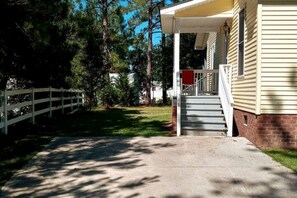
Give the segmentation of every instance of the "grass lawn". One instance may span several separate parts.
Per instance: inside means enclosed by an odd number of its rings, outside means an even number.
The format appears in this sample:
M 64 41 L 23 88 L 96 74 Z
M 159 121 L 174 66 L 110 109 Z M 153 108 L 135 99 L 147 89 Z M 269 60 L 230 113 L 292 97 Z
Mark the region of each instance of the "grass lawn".
M 297 150 L 288 150 L 276 149 L 273 149 L 269 150 L 264 150 L 264 154 L 265 153 L 270 156 L 276 161 L 289 168 L 293 170 L 297 173 Z
M 99 108 L 92 111 L 77 113 L 72 115 L 60 117 L 42 122 L 38 124 L 33 128 L 28 125 L 20 126 L 10 130 L 8 136 L 0 136 L 0 187 L 19 169 L 25 164 L 39 151 L 55 137 L 60 136 L 143 136 L 147 137 L 152 136 L 166 136 L 170 134 L 171 107 L 130 107 L 128 108 L 117 108 L 109 110 L 106 110 Z
M 89 112 L 84 112 L 79 114 L 75 114 L 63 119 L 53 120 L 49 123 L 47 128 L 44 128 L 43 134 L 48 132 L 50 133 L 54 132 L 59 136 L 143 136 L 147 137 L 152 136 L 163 136 L 168 135 L 168 124 L 170 124 L 171 116 L 171 107 L 129 107 L 125 108 L 115 108 L 110 110 L 106 110 L 99 108 Z

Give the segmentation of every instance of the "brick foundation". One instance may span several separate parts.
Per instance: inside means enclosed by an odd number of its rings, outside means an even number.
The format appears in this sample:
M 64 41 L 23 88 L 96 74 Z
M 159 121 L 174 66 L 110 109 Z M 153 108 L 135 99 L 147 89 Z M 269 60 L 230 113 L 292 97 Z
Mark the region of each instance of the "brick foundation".
M 259 147 L 262 148 L 290 148 L 297 149 L 297 115 L 273 115 L 267 114 L 261 115 L 257 115 L 247 112 L 235 109 L 234 111 L 235 124 L 238 130 L 240 136 L 246 137 L 248 139 Z M 244 119 L 246 115 L 246 120 Z
M 176 133 L 177 118 L 177 107 L 176 106 L 172 106 L 172 129 L 173 131 L 171 132 Z

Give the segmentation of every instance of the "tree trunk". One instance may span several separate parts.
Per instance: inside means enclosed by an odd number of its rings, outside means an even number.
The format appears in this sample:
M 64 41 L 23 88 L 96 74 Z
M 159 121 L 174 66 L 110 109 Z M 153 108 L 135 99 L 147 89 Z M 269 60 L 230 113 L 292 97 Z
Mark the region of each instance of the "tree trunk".
M 103 22 L 102 26 L 103 26 L 103 48 L 103 63 L 104 81 L 105 81 L 103 84 L 104 87 L 110 83 L 109 73 L 110 71 L 110 63 L 109 54 L 110 56 L 109 49 L 109 33 L 108 28 L 109 30 L 108 15 L 108 0 L 102 0 L 102 6 Z M 107 102 L 106 99 L 103 101 L 102 101 L 107 108 L 108 105 L 108 100 Z
M 145 99 L 146 105 L 151 105 L 151 96 L 152 74 L 151 76 L 152 70 L 152 39 L 153 29 L 152 25 L 153 11 L 153 7 L 152 0 L 149 0 L 149 4 L 148 19 L 148 43 L 147 60 L 147 73 L 146 90 L 146 101 Z
M 109 26 L 108 19 L 108 0 L 102 0 L 102 5 L 103 23 L 103 54 L 104 52 L 103 61 L 103 66 L 106 73 L 107 83 L 109 83 L 109 75 L 110 65 L 109 54 L 110 56 L 109 49 L 109 34 L 108 30 Z
M 166 103 L 167 105 L 167 86 L 166 69 L 166 63 L 164 59 L 162 62 L 162 98 L 164 106 Z M 164 58 L 166 56 L 165 51 L 166 41 L 165 34 L 162 34 L 162 41 L 161 39 L 162 45 L 162 57 Z
M 167 86 L 166 69 L 166 62 L 164 61 L 164 57 L 166 57 L 165 51 L 166 43 L 166 39 L 165 34 L 162 34 L 162 38 L 161 42 L 162 48 L 162 55 L 163 59 L 162 64 L 162 82 L 163 80 L 162 85 L 162 100 L 164 105 L 168 104 L 167 103 Z M 165 1 L 162 1 L 162 7 L 166 6 L 165 5 Z

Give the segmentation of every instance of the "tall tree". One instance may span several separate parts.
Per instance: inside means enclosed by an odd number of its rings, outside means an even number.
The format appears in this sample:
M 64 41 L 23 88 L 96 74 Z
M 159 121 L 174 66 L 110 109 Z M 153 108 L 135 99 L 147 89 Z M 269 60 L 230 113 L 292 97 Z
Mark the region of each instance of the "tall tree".
M 153 55 L 152 57 L 153 51 L 153 34 L 155 30 L 160 28 L 160 20 L 158 16 L 159 11 L 158 8 L 162 0 L 134 0 L 131 6 L 133 10 L 134 14 L 133 19 L 132 17 L 133 23 L 132 23 L 135 27 L 139 26 L 138 27 L 144 24 L 145 23 L 147 23 L 147 27 L 143 29 L 142 35 L 143 34 L 147 35 L 148 38 L 147 43 L 148 41 L 147 50 L 147 65 L 146 70 L 145 97 L 145 103 L 148 105 L 152 104 L 151 103 L 151 90 L 152 82 Z
M 81 48 L 80 54 L 77 55 L 75 61 L 73 61 L 74 66 L 73 71 L 75 77 L 69 80 L 87 91 L 90 102 L 93 106 L 97 104 L 96 97 L 97 93 L 98 93 L 105 104 L 110 104 L 107 100 L 111 97 L 112 91 L 108 90 L 111 86 L 110 85 L 109 73 L 127 71 L 128 65 L 127 61 L 128 57 L 129 40 L 131 36 L 127 30 L 123 17 L 125 10 L 121 4 L 118 4 L 118 0 L 107 1 L 107 0 L 90 0 L 86 2 L 82 0 L 80 9 L 78 9 L 76 15 L 78 23 L 79 34 L 77 41 L 81 40 L 80 44 Z M 97 92 L 106 92 L 105 94 L 99 93 Z
M 102 25 L 100 20 L 98 20 L 98 14 L 93 4 L 90 2 L 86 4 L 84 9 L 77 11 L 74 17 L 76 24 L 77 33 L 76 38 L 76 42 L 78 42 L 80 48 L 79 53 L 77 53 L 72 62 L 72 70 L 73 76 L 68 79 L 71 84 L 73 88 L 79 88 L 84 90 L 89 100 L 89 107 L 96 106 L 98 102 L 96 96 L 98 90 L 102 88 L 105 83 L 104 77 L 106 73 L 103 64 L 103 42 L 101 29 Z
M 0 5 L 0 18 L 1 22 L 0 37 L 1 49 L 0 62 L 2 70 L 1 73 L 1 79 L 2 89 L 4 89 L 8 78 L 15 78 L 19 82 L 24 82 L 23 86 L 33 86 L 37 87 L 44 86 L 66 86 L 65 77 L 71 74 L 70 70 L 71 66 L 70 61 L 76 53 L 76 46 L 71 43 L 73 32 L 72 25 L 70 21 L 72 6 L 69 0 L 59 0 L 47 2 L 39 0 L 21 0 L 17 1 L 3 0 Z
M 166 84 L 167 86 L 166 70 L 166 62 L 163 60 L 161 64 L 162 64 L 162 98 L 163 104 L 167 104 L 167 88 Z M 166 57 L 165 49 L 166 43 L 166 38 L 165 34 L 162 34 L 161 44 L 162 48 L 162 57 Z M 165 1 L 162 1 L 161 3 L 162 7 L 165 7 Z
M 147 69 L 146 90 L 146 96 L 145 100 L 147 105 L 150 105 L 151 103 L 151 96 L 152 78 L 152 48 L 153 44 L 152 44 L 153 26 L 153 2 L 152 0 L 148 0 L 148 41 L 147 60 Z
M 102 37 L 103 35 L 103 54 L 104 52 L 103 61 L 103 67 L 107 69 L 105 70 L 109 71 L 110 67 L 110 59 L 109 42 L 110 44 L 109 35 L 109 17 L 108 10 L 109 6 L 116 0 L 111 0 L 109 3 L 108 0 L 99 0 L 100 3 L 97 3 L 100 5 L 101 3 L 101 8 L 103 23 L 102 22 L 103 29 L 102 27 L 103 32 Z M 107 82 L 109 82 L 109 76 L 108 77 L 107 75 Z M 108 75 L 109 75 L 110 74 L 107 72 Z

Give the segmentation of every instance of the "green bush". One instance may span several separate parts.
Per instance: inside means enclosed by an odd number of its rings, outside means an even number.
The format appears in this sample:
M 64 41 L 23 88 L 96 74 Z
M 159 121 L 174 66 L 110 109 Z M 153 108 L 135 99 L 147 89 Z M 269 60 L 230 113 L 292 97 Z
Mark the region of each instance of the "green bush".
M 135 87 L 134 83 L 130 82 L 129 81 L 128 75 L 125 73 L 121 73 L 115 83 L 115 88 L 117 89 L 118 93 L 118 104 L 124 106 L 135 106 L 138 100 L 138 92 L 135 88 Z
M 100 89 L 99 97 L 102 105 L 109 106 L 113 106 L 117 104 L 118 104 L 119 98 L 119 94 L 118 90 L 114 85 L 110 84 L 107 84 L 101 91 Z

